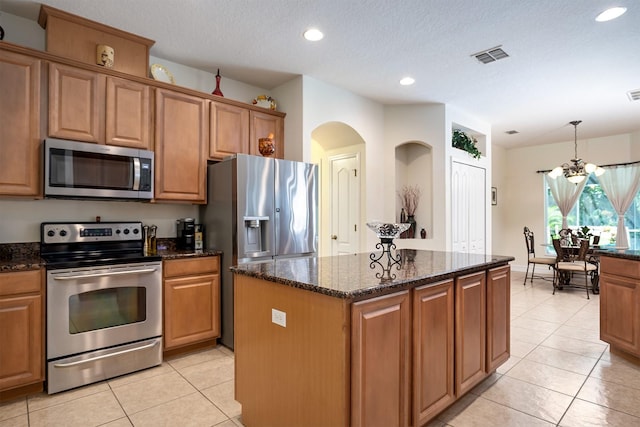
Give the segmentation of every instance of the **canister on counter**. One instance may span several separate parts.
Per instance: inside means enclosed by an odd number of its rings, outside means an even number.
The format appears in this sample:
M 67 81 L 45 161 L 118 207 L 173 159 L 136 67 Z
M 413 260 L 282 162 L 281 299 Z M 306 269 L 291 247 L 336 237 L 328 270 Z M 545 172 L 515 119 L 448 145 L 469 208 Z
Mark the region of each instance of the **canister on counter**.
M 195 224 L 194 227 L 194 238 L 195 242 L 194 247 L 195 250 L 203 250 L 204 246 L 204 225 L 202 224 Z

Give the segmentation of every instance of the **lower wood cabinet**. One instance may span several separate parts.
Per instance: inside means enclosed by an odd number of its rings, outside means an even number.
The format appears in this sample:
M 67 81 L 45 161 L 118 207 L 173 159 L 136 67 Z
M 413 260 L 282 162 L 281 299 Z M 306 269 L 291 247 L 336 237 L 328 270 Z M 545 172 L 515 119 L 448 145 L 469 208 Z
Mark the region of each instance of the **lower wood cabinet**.
M 410 292 L 404 291 L 352 304 L 352 342 L 351 391 L 352 405 L 351 426 L 382 426 L 409 426 L 410 348 Z
M 209 340 L 214 340 L 220 336 L 220 290 L 219 257 L 215 256 L 166 260 L 163 264 L 164 328 L 163 338 L 165 351 Z
M 487 275 L 486 292 L 487 322 L 486 329 L 487 333 L 486 346 L 486 373 L 492 373 L 510 357 L 510 271 L 509 265 L 488 270 Z
M 447 280 L 439 283 L 427 285 L 415 288 L 413 299 L 413 401 L 413 425 L 419 426 L 424 424 L 456 400 L 454 385 L 454 280 Z
M 600 339 L 610 344 L 611 351 L 621 351 L 636 358 L 640 358 L 640 262 L 632 260 L 611 257 L 601 256 L 600 267 Z
M 456 393 L 459 397 L 464 394 L 486 377 L 485 357 L 486 341 L 486 288 L 485 281 L 486 273 L 485 271 L 456 278 L 455 301 L 455 383 Z
M 42 270 L 31 270 L 27 271 L 0 273 L 0 399 L 9 390 L 34 384 L 39 385 L 38 389 L 42 391 L 42 383 L 44 379 L 44 290 L 44 274 Z

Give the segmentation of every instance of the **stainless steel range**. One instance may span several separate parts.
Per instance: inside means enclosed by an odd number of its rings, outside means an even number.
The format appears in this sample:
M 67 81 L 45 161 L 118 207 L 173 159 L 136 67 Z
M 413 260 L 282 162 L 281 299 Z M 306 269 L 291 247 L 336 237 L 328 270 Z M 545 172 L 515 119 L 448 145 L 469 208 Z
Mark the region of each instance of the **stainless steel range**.
M 47 392 L 50 394 L 161 364 L 162 358 L 162 266 L 160 256 L 149 256 L 144 253 L 142 222 L 41 223 L 41 255 L 47 263 Z

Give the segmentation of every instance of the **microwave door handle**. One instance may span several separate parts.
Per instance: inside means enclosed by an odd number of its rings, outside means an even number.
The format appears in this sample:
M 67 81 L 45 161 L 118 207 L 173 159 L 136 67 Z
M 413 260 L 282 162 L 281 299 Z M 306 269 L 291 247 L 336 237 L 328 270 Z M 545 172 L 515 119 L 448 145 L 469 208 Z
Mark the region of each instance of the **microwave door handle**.
M 56 280 L 72 280 L 85 278 L 102 277 L 107 276 L 124 275 L 133 274 L 148 273 L 156 271 L 156 268 L 148 268 L 150 269 L 145 269 L 122 271 L 118 271 L 101 273 L 85 274 L 81 274 L 70 276 L 64 276 L 52 277 Z
M 137 191 L 139 190 L 141 174 L 141 169 L 140 160 L 137 156 L 133 158 L 134 170 L 134 179 L 133 186 L 132 190 Z

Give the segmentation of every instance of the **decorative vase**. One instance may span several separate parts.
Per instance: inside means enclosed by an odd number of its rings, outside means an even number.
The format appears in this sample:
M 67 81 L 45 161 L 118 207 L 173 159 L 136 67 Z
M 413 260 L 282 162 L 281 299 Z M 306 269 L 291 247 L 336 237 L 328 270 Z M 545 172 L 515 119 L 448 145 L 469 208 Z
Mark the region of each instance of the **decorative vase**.
M 416 222 L 414 216 L 415 215 L 408 215 L 407 220 L 407 221 L 410 225 L 409 229 L 407 231 L 407 238 L 413 238 L 415 237 L 416 229 Z
M 400 218 L 400 223 L 405 223 L 406 221 L 406 213 L 404 209 L 404 208 L 401 209 Z
M 425 239 L 426 238 L 426 234 L 427 234 L 425 229 L 423 227 L 420 232 L 420 235 L 422 239 Z
M 224 96 L 220 89 L 220 85 L 221 77 L 218 69 L 215 77 L 216 81 L 216 87 L 212 94 L 215 95 L 219 96 L 224 97 Z
M 265 157 L 269 157 L 273 155 L 275 152 L 275 144 L 272 138 L 259 138 L 259 151 L 261 155 Z

